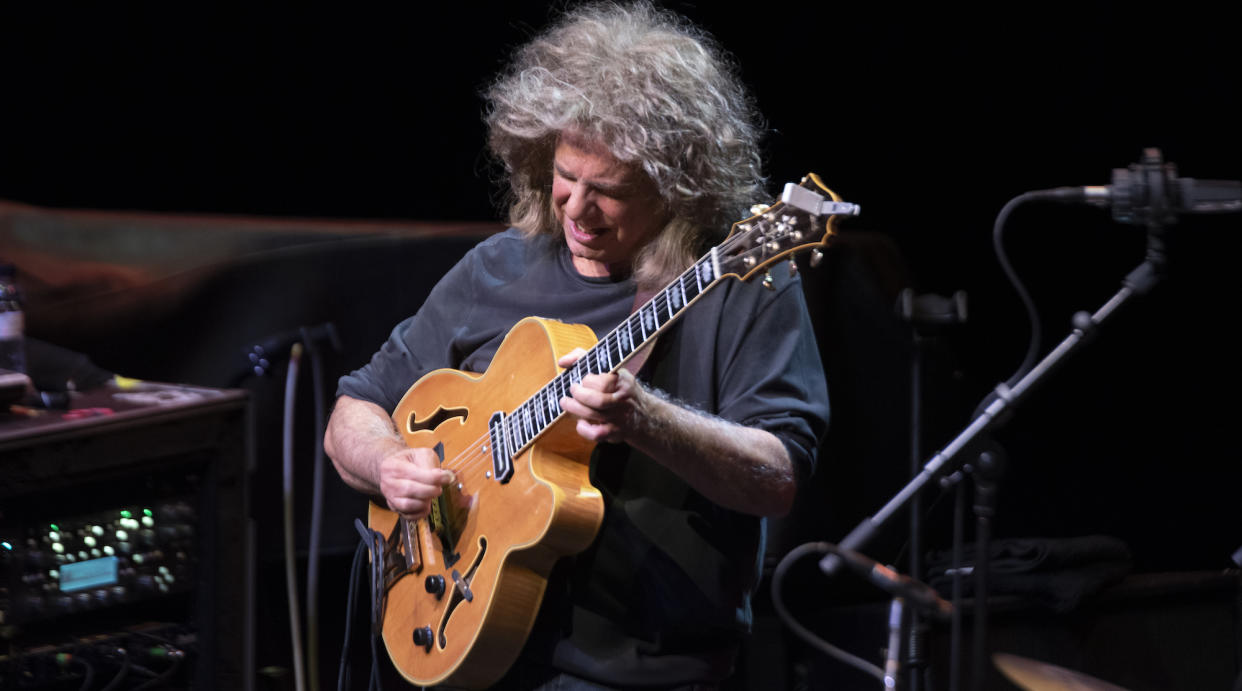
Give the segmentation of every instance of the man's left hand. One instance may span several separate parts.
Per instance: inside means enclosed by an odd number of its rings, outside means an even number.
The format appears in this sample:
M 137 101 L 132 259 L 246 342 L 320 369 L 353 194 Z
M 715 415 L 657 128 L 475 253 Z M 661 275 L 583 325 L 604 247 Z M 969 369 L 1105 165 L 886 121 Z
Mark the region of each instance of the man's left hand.
M 562 398 L 560 402 L 562 409 L 579 418 L 576 429 L 581 436 L 592 441 L 621 442 L 640 420 L 649 394 L 628 370 L 622 369 L 615 373 L 586 375 L 580 384 L 571 385 L 570 397 Z M 573 365 L 586 351 L 578 347 L 559 359 L 557 364 L 563 368 Z

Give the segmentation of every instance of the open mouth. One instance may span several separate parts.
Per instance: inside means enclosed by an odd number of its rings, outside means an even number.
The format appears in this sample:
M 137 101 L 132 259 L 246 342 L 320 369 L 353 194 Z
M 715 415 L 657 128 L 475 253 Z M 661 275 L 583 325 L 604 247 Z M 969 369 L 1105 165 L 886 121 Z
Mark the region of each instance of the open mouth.
M 571 234 L 576 241 L 584 243 L 589 243 L 607 232 L 608 228 L 585 228 L 570 219 L 569 224 L 569 229 Z

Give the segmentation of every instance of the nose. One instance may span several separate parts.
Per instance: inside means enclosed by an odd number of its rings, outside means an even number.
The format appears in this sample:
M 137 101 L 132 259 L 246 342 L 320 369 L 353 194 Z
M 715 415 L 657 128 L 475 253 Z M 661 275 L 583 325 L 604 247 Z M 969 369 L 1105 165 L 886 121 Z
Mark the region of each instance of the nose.
M 571 219 L 580 222 L 587 218 L 594 206 L 589 188 L 585 185 L 579 182 L 570 185 L 568 195 L 564 203 L 565 214 Z

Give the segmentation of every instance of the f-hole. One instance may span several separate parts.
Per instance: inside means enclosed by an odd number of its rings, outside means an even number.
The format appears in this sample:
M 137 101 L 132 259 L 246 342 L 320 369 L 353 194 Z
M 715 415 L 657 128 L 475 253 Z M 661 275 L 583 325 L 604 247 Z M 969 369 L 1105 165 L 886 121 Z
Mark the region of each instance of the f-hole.
M 450 585 L 452 592 L 440 624 L 437 639 L 439 645 L 441 649 L 447 648 L 447 639 L 445 633 L 448 622 L 457 606 L 466 599 L 458 586 Z M 471 563 L 469 569 L 462 578 L 465 585 L 468 589 L 487 550 L 487 541 L 485 537 L 480 537 L 478 541 L 479 548 L 475 558 Z
M 417 413 L 412 412 L 407 422 L 407 428 L 410 433 L 426 430 L 432 430 L 451 419 L 459 418 L 463 424 L 468 417 L 469 411 L 465 408 L 448 408 L 439 407 L 428 417 L 421 420 L 417 419 Z

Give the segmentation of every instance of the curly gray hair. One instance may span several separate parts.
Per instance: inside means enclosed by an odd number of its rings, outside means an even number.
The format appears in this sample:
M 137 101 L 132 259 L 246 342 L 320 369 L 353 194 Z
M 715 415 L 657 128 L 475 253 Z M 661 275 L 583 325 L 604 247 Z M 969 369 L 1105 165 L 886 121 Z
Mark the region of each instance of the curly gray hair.
M 742 216 L 742 209 L 764 197 L 759 150 L 759 114 L 730 60 L 711 37 L 681 17 L 643 2 L 624 6 L 610 3 L 590 4 L 573 10 L 517 51 L 512 62 L 486 91 L 490 150 L 504 163 L 509 191 L 510 223 L 529 234 L 560 233 L 552 208 L 551 193 L 553 153 L 560 133 L 570 131 L 603 143 L 619 161 L 637 163 L 655 185 L 673 220 L 635 259 L 635 277 L 647 287 L 672 278 L 697 258 L 696 254 Z

